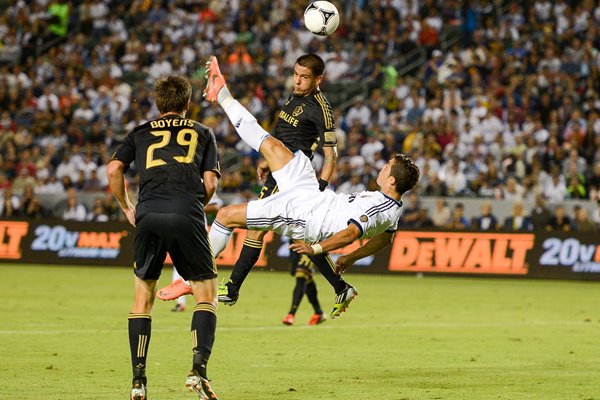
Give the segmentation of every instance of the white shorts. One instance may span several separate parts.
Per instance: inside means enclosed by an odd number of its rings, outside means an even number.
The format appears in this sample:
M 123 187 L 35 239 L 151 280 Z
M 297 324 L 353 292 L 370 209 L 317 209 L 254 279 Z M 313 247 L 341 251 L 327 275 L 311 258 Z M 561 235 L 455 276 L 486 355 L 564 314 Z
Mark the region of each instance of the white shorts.
M 304 240 L 305 236 L 306 221 L 311 212 L 319 203 L 320 192 L 315 172 L 308 158 L 302 152 L 298 151 L 292 160 L 281 169 L 272 173 L 279 188 L 278 192 L 266 198 L 249 202 L 247 208 L 247 228 L 255 230 L 272 230 L 280 234 L 291 238 Z

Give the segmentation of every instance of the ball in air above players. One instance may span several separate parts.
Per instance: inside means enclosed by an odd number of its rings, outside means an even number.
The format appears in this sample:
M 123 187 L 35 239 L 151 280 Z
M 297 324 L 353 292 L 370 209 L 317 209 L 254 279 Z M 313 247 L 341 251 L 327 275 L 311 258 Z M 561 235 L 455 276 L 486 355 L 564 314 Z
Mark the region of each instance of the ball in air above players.
M 304 15 L 304 23 L 307 29 L 316 35 L 327 36 L 333 33 L 338 27 L 340 20 L 339 14 L 337 8 L 331 3 L 327 1 L 315 1 L 306 8 Z

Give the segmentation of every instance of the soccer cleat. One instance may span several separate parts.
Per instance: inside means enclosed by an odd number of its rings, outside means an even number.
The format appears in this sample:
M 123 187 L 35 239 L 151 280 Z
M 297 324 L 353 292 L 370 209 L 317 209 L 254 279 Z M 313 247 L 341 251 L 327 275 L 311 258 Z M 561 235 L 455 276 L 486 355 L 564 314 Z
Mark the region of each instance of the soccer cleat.
M 286 325 L 291 326 L 294 322 L 295 317 L 294 314 L 287 314 L 285 318 L 282 321 L 282 323 Z
M 188 376 L 186 380 L 185 386 L 191 391 L 195 392 L 201 400 L 217 400 L 217 396 L 212 389 L 208 380 L 197 375 L 196 371 L 191 371 Z
M 178 279 L 167 286 L 161 289 L 157 293 L 157 297 L 162 300 L 173 300 L 183 295 L 192 294 L 192 290 L 190 286 L 186 284 L 183 279 Z
M 322 313 L 321 314 L 315 313 L 311 318 L 308 323 L 308 325 L 316 325 L 325 322 L 327 319 L 326 315 Z
M 171 310 L 173 312 L 181 312 L 185 311 L 185 306 L 181 304 L 177 303 Z
M 339 316 L 343 312 L 344 312 L 351 302 L 358 294 L 357 290 L 351 285 L 347 284 L 346 288 L 341 292 L 336 295 L 334 307 L 331 313 L 331 318 L 334 319 Z
M 217 101 L 219 91 L 226 85 L 226 81 L 219 68 L 218 62 L 216 56 L 211 56 L 209 60 L 206 64 L 207 68 L 206 74 L 207 84 L 203 94 L 206 100 L 210 102 L 214 102 Z
M 131 390 L 130 400 L 146 400 L 147 398 L 147 393 L 146 386 L 138 379 L 134 379 Z
M 235 292 L 232 287 L 229 281 L 228 283 L 221 283 L 218 285 L 218 289 L 217 293 L 218 297 L 218 301 L 230 306 L 233 306 L 237 301 L 239 297 L 239 292 Z

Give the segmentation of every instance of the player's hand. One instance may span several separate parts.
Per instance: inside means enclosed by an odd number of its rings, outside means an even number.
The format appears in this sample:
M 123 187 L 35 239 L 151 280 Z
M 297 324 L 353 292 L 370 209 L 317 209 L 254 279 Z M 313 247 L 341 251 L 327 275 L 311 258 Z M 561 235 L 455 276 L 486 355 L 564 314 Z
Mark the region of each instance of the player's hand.
M 296 253 L 301 254 L 313 255 L 314 251 L 312 247 L 306 243 L 301 241 L 295 241 L 294 243 L 289 246 L 289 249 L 296 252 Z
M 337 258 L 334 270 L 337 274 L 343 274 L 347 269 L 353 265 L 353 262 L 348 255 L 344 255 Z
M 129 222 L 129 223 L 135 227 L 135 219 L 136 215 L 135 208 L 127 208 L 123 210 Z
M 257 174 L 260 181 L 263 182 L 265 181 L 270 171 L 268 164 L 265 160 L 263 160 L 259 162 L 257 169 Z

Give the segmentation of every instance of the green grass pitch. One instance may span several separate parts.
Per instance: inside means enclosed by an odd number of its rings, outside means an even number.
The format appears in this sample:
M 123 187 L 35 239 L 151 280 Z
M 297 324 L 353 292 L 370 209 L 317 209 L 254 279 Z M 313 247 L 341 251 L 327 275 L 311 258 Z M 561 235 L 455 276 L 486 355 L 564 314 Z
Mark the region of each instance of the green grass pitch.
M 600 283 L 471 278 L 347 275 L 347 279 L 359 289 L 360 295 L 342 317 L 312 328 L 306 325 L 312 312 L 305 298 L 293 327 L 282 326 L 281 320 L 288 311 L 294 280 L 285 273 L 255 271 L 249 276 L 238 304 L 232 307 L 220 306 L 217 337 L 208 371 L 220 400 L 388 399 L 393 400 L 441 399 L 448 400 L 510 399 L 519 400 L 535 399 L 600 400 Z M 127 317 L 132 297 L 132 273 L 127 268 L 95 268 L 0 265 L 0 399 L 128 399 L 130 375 Z M 156 301 L 148 364 L 149 400 L 194 399 L 182 384 L 191 365 L 190 308 L 183 313 L 170 313 L 173 303 Z M 321 276 L 317 277 L 323 308 L 330 311 L 335 295 Z M 167 268 L 159 284 L 168 283 L 171 272 Z M 221 276 L 228 276 L 230 270 L 223 270 Z

